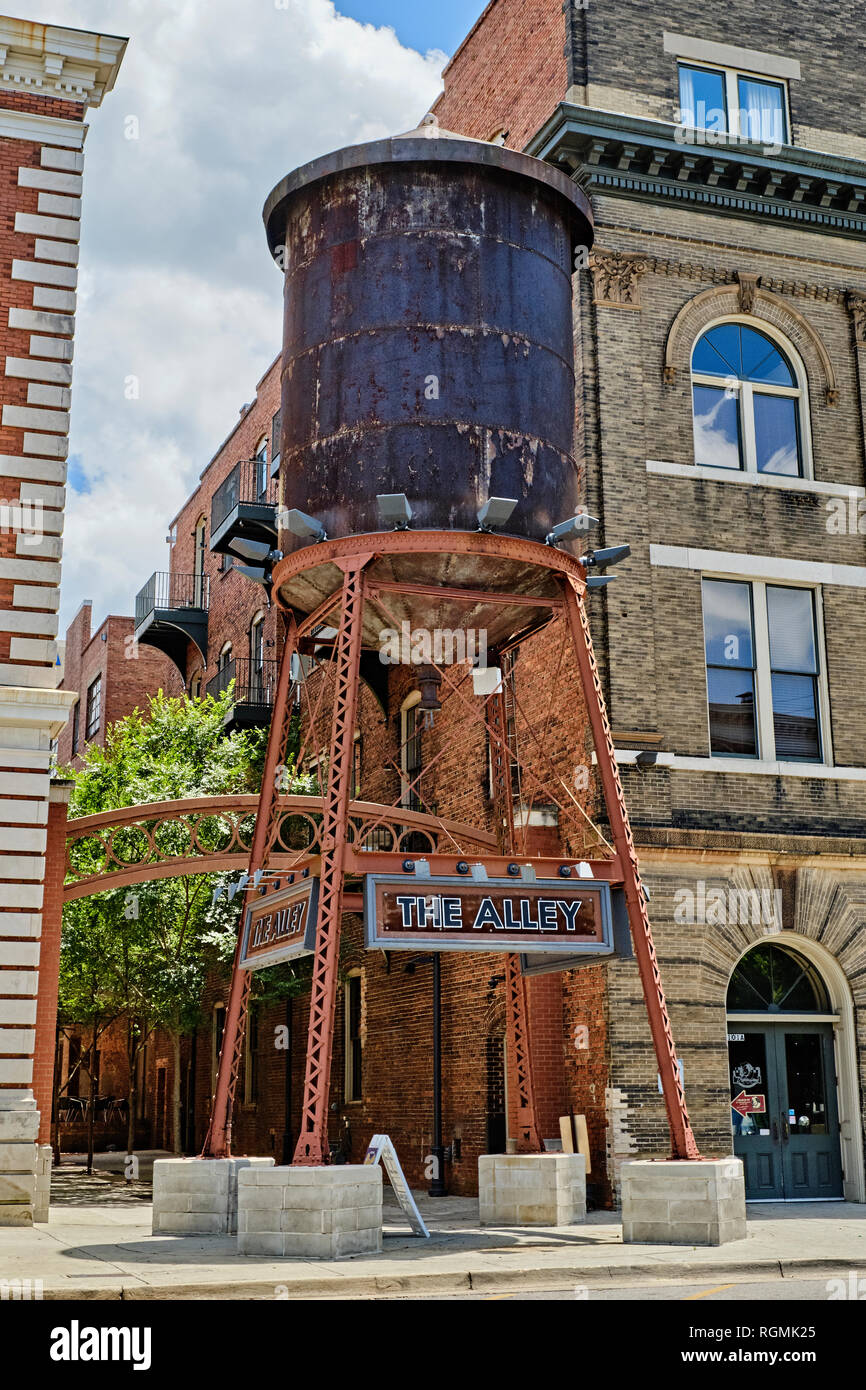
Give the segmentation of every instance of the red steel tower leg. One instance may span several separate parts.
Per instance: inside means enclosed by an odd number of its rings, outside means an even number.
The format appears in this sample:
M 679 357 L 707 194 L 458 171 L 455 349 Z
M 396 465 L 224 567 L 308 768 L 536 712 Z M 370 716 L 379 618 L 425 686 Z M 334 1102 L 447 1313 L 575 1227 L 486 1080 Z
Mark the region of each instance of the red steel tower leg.
M 507 1021 L 509 1053 L 515 1060 L 517 1099 L 518 1151 L 529 1153 L 544 1152 L 536 1102 L 531 1053 L 526 982 L 521 970 L 519 954 L 509 953 L 506 958 Z M 491 756 L 498 832 L 501 852 L 513 854 L 515 837 L 510 759 L 508 755 L 505 692 L 504 687 L 488 699 L 489 725 L 496 737 L 491 740 Z
M 250 984 L 250 972 L 239 968 L 242 928 L 249 897 L 248 889 L 241 915 L 215 1088 L 209 1127 L 202 1153 L 202 1158 L 225 1158 L 231 1155 L 232 1112 L 243 1049 Z M 295 621 L 290 617 L 279 673 L 248 872 L 251 880 L 257 870 L 265 867 L 279 820 L 282 771 L 293 712 L 291 696 L 291 669 L 297 641 Z
M 600 678 L 595 658 L 585 607 L 573 580 L 565 582 L 566 610 L 594 741 L 613 841 L 622 866 L 630 926 L 661 1079 L 671 1137 L 673 1159 L 699 1159 L 700 1155 L 690 1122 L 664 993 L 643 889 Z
M 344 571 L 339 633 L 335 651 L 335 687 L 330 759 L 324 806 L 321 845 L 322 851 L 318 925 L 311 998 L 303 1110 L 300 1133 L 293 1160 L 294 1165 L 316 1166 L 328 1163 L 330 1155 L 327 1137 L 328 1107 L 343 892 L 344 865 L 360 663 L 364 590 L 364 568 L 372 556 L 364 555 L 338 562 Z

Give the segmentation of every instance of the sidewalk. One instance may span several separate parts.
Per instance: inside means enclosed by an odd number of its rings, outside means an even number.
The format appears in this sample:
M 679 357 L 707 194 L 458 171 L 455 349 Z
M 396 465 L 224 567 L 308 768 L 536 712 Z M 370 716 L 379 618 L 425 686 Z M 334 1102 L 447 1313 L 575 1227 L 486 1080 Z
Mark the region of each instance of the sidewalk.
M 623 1245 L 617 1213 L 592 1213 L 585 1225 L 548 1229 L 480 1229 L 474 1199 L 416 1197 L 433 1237 L 427 1242 L 411 1236 L 387 1185 L 384 1253 L 329 1262 L 238 1257 L 234 1237 L 152 1237 L 149 1189 L 144 1182 L 127 1186 L 108 1176 L 64 1170 L 55 1175 L 50 1223 L 29 1229 L 0 1228 L 0 1280 L 41 1280 L 45 1299 L 267 1299 L 390 1296 L 515 1288 L 561 1289 L 583 1284 L 595 1287 L 634 1280 L 761 1276 L 782 1278 L 804 1272 L 843 1278 L 852 1270 L 866 1279 L 866 1206 L 843 1203 L 750 1206 L 747 1239 L 717 1248 Z

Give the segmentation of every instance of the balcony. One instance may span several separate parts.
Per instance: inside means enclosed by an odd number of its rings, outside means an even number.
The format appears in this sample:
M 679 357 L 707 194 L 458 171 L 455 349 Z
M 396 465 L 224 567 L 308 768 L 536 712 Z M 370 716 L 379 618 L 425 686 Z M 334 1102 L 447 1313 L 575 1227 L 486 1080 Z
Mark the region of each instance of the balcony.
M 188 644 L 192 641 L 206 663 L 208 625 L 209 579 L 206 575 L 157 572 L 148 580 L 135 599 L 135 637 L 137 642 L 154 647 L 169 657 L 186 679 Z
M 234 680 L 233 703 L 226 715 L 224 726 L 227 732 L 237 729 L 270 724 L 278 673 L 278 662 L 271 660 L 253 662 L 247 658 L 234 658 L 227 663 L 207 685 L 206 692 L 208 696 L 219 697 Z
M 257 459 L 240 461 L 213 495 L 211 508 L 210 551 L 233 556 L 232 541 L 239 537 L 264 542 L 274 546 L 277 540 L 277 525 L 278 479 L 268 476 L 267 462 Z

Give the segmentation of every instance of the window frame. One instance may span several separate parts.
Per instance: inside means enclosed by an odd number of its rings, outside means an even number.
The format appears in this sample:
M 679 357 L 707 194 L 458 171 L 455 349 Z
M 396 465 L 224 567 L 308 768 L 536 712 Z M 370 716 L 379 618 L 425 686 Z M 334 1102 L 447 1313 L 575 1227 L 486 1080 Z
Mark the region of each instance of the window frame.
M 693 341 L 689 359 L 694 459 L 695 467 L 710 468 L 721 478 L 736 474 L 754 477 L 782 477 L 804 480 L 814 480 L 811 428 L 811 410 L 807 375 L 801 358 L 789 340 L 769 323 L 747 315 L 723 315 L 704 325 Z M 702 339 L 714 328 L 731 323 L 748 327 L 768 338 L 779 350 L 791 366 L 797 385 L 791 387 L 737 380 L 736 395 L 739 423 L 741 464 L 738 470 L 697 460 L 697 426 L 694 404 L 694 386 L 722 388 L 723 383 L 729 387 L 736 378 L 697 372 L 692 367 L 695 350 Z M 795 417 L 799 450 L 800 474 L 781 474 L 758 469 L 757 447 L 753 398 L 756 393 L 760 395 L 770 395 L 796 400 Z
M 423 747 L 420 740 L 422 731 L 416 727 L 415 735 L 421 755 L 421 762 L 411 776 L 408 755 L 408 732 L 409 714 L 419 706 L 422 698 L 420 690 L 415 690 L 408 695 L 401 704 L 400 713 L 400 764 L 401 786 L 401 804 L 404 809 L 413 810 L 423 810 L 417 787 L 410 791 L 411 783 L 416 780 L 418 771 L 423 775 Z M 417 806 L 413 804 L 413 799 L 418 802 Z
M 707 724 L 707 746 L 709 759 L 731 759 L 743 764 L 744 771 L 756 763 L 791 763 L 800 766 L 835 767 L 833 748 L 822 589 L 820 585 L 799 584 L 793 581 L 760 578 L 751 574 L 735 575 L 707 571 L 700 574 L 705 703 Z M 755 756 L 713 752 L 709 705 L 709 688 L 706 676 L 709 665 L 706 660 L 703 589 L 704 581 L 717 581 L 749 584 L 751 592 L 754 649 L 755 715 L 757 751 Z M 804 590 L 811 594 L 817 671 L 815 677 L 817 693 L 816 706 L 820 755 L 818 761 L 778 756 L 776 752 L 772 684 L 772 673 L 767 588 L 786 588 Z
M 84 735 L 85 743 L 89 743 L 97 737 L 101 729 L 103 712 L 102 705 L 102 672 L 99 672 L 89 684 L 87 688 L 85 704 L 85 731 Z M 95 703 L 95 723 L 93 707 Z
M 760 72 L 701 60 L 677 58 L 677 84 L 680 115 L 683 116 L 681 73 L 683 69 L 722 74 L 724 78 L 725 98 L 725 133 L 728 139 L 760 146 L 769 143 L 762 140 L 755 140 L 740 131 L 740 110 L 739 83 L 740 79 L 780 88 L 782 92 L 782 109 L 784 126 L 782 146 L 791 146 L 793 142 L 790 106 L 790 94 L 789 79 L 784 77 L 772 77 Z M 710 127 L 686 126 L 697 131 L 710 131 Z
M 77 756 L 80 743 L 80 723 L 81 703 L 80 696 L 73 706 L 72 715 L 71 748 L 71 756 Z
M 364 1080 L 363 1011 L 364 1007 L 363 990 L 363 969 L 357 968 L 348 972 L 345 978 L 343 1007 L 344 1029 L 344 1103 L 349 1104 L 363 1103 L 364 1098 Z M 357 981 L 358 999 L 358 1028 L 357 1035 L 353 1036 L 351 1030 L 353 982 Z M 356 1094 L 354 1066 L 357 1049 L 359 1080 Z

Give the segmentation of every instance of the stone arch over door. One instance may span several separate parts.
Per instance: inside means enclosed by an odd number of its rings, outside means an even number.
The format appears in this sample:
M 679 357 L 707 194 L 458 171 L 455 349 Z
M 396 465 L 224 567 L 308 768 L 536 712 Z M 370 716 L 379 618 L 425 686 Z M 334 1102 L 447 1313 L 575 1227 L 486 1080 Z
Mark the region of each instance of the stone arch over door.
M 775 945 L 786 945 L 816 968 L 827 992 L 833 1024 L 842 1161 L 844 1173 L 844 1195 L 847 1200 L 859 1202 L 866 1200 L 863 1157 L 862 1068 L 859 1060 L 861 1051 L 857 1038 L 855 998 L 848 975 L 837 957 L 813 935 L 800 930 L 765 931 L 743 946 L 731 965 L 729 980 L 738 965 L 756 945 L 763 941 L 770 941 Z
M 692 349 L 703 330 L 719 319 L 748 317 L 756 326 L 764 325 L 784 336 L 799 353 L 806 371 L 812 398 L 834 406 L 838 400 L 838 385 L 835 370 L 823 341 L 806 317 L 779 295 L 760 287 L 759 277 L 742 274 L 736 283 L 713 287 L 690 299 L 678 312 L 669 331 L 664 353 L 664 380 L 667 385 L 689 384 Z

